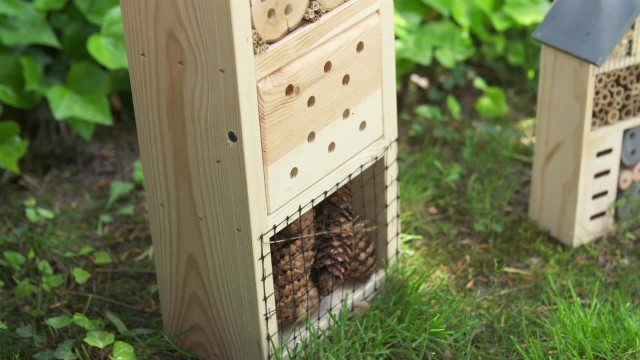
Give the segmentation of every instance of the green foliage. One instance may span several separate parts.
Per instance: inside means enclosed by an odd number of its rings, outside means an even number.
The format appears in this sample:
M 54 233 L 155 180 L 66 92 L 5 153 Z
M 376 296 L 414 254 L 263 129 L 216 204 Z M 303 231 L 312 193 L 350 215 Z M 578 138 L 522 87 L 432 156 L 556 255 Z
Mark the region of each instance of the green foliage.
M 414 72 L 425 73 L 432 79 L 429 91 L 429 100 L 441 105 L 442 109 L 447 109 L 455 120 L 460 120 L 462 114 L 455 98 L 450 93 L 457 88 L 468 88 L 469 81 L 473 80 L 475 88 L 482 91 L 475 106 L 476 113 L 483 117 L 504 117 L 509 109 L 503 89 L 493 86 L 489 86 L 479 77 L 465 75 L 468 65 L 474 66 L 491 77 L 491 82 L 504 81 L 502 73 L 519 73 L 522 79 L 534 80 L 538 65 L 538 46 L 531 38 L 532 29 L 542 20 L 550 5 L 549 0 L 395 0 L 396 42 L 398 74 L 402 77 Z M 442 118 L 442 114 L 432 112 L 428 118 Z M 519 79 L 516 83 L 527 83 Z M 536 86 L 530 82 L 529 88 Z
M 122 85 L 122 79 L 128 75 L 121 14 L 118 0 L 3 0 L 0 4 L 0 104 L 24 110 L 41 109 L 38 116 L 63 122 L 73 129 L 84 139 L 90 140 L 98 124 L 108 126 L 114 123 L 108 99 L 109 93 L 125 90 L 129 85 Z M 19 173 L 18 161 L 24 156 L 29 143 L 20 138 L 20 127 L 14 122 L 1 122 L 0 127 L 0 168 Z

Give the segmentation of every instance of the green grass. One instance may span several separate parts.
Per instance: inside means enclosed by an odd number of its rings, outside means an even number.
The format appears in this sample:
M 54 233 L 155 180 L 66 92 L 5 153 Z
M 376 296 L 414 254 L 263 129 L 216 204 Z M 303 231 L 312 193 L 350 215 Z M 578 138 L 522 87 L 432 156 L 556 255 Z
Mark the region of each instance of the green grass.
M 384 287 L 365 312 L 352 317 L 346 314 L 336 314 L 329 329 L 314 336 L 294 350 L 293 357 L 319 359 L 425 359 L 576 359 L 640 358 L 640 286 L 640 244 L 637 240 L 640 230 L 636 221 L 622 225 L 617 233 L 577 250 L 564 247 L 539 230 L 526 216 L 532 152 L 532 119 L 520 118 L 494 120 L 426 121 L 406 112 L 400 128 L 407 129 L 411 123 L 422 122 L 423 132 L 404 134 L 401 151 L 402 243 L 401 265 L 389 269 Z M 144 193 L 139 189 L 119 201 L 114 209 L 133 204 L 134 215 L 119 215 L 115 209 L 108 212 L 114 219 L 101 236 L 96 233 L 98 217 L 104 212 L 109 189 L 94 178 L 80 178 L 32 191 L 20 190 L 13 184 L 0 191 L 0 269 L 0 329 L 0 359 L 29 358 L 38 352 L 53 351 L 66 340 L 71 340 L 78 359 L 108 359 L 111 350 L 99 350 L 82 341 L 87 332 L 76 324 L 55 331 L 44 322 L 50 317 L 80 313 L 100 322 L 101 327 L 133 346 L 139 358 L 179 359 L 189 357 L 162 334 L 150 239 L 143 208 Z M 22 201 L 33 196 L 39 205 L 57 213 L 54 219 L 35 224 L 26 220 Z M 46 259 L 65 284 L 49 291 L 43 288 L 38 262 Z M 17 251 L 25 257 L 25 263 L 13 270 L 2 256 L 7 251 Z M 76 284 L 70 272 L 75 266 L 85 269 L 92 275 L 86 284 Z M 15 297 L 16 285 L 27 280 L 33 287 L 22 300 Z M 113 259 L 111 264 L 94 264 L 95 252 L 107 251 Z M 133 333 L 121 332 L 105 312 L 115 313 Z M 90 244 L 95 250 L 87 255 L 65 256 Z M 20 329 L 30 327 L 35 335 L 26 338 Z

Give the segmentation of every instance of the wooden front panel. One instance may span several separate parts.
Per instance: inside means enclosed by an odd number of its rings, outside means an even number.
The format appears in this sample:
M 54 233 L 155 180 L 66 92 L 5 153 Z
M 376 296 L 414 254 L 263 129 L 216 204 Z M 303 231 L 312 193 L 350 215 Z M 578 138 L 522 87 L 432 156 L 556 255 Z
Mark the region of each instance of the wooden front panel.
M 275 211 L 290 200 L 383 136 L 382 83 L 380 22 L 379 15 L 376 13 L 298 59 L 259 81 L 258 86 L 261 134 L 269 212 Z

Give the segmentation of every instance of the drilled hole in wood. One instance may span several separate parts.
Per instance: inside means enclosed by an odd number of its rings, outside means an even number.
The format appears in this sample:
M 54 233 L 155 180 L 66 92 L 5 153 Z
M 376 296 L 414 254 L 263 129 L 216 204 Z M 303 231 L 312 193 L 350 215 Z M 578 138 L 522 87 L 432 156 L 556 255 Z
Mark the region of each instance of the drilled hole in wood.
M 350 109 L 345 109 L 343 113 L 343 119 L 346 120 L 350 117 L 351 113 Z
M 238 138 L 235 132 L 231 131 L 228 132 L 228 137 L 229 141 L 233 143 L 237 143 L 238 139 Z
M 350 76 L 351 75 L 347 74 L 345 75 L 344 76 L 342 82 L 343 86 L 345 86 L 349 85 L 350 81 Z
M 596 154 L 596 157 L 602 157 L 611 154 L 613 151 L 613 149 L 606 149 L 601 151 Z
M 289 84 L 286 89 L 285 91 L 285 95 L 288 96 L 290 96 L 294 94 L 295 90 L 295 86 L 293 84 Z
M 325 73 L 329 73 L 331 71 L 332 67 L 332 63 L 331 61 L 327 61 L 324 66 L 324 71 Z
M 310 132 L 307 139 L 308 143 L 312 143 L 314 142 L 316 138 L 316 134 L 315 132 L 311 132 L 311 134 Z
M 293 11 L 292 5 L 290 4 L 288 4 L 285 8 L 285 9 L 284 13 L 286 17 L 290 16 Z
M 335 151 L 336 146 L 335 142 L 331 142 L 328 147 L 328 152 L 331 153 Z
M 609 192 L 607 191 L 603 191 L 601 192 L 596 194 L 591 197 L 593 198 L 591 199 L 596 200 L 603 197 L 607 196 Z
M 590 217 L 590 221 L 591 219 L 592 221 L 603 217 L 606 216 L 606 210 L 605 212 L 601 212 L 593 215 L 593 216 Z
M 310 96 L 308 100 L 307 105 L 309 108 L 313 107 L 315 104 L 316 100 L 315 96 Z
M 596 179 L 609 175 L 611 172 L 611 170 L 606 170 L 599 172 L 594 175 L 595 180 Z
M 295 167 L 291 170 L 290 174 L 290 178 L 292 179 L 295 179 L 298 175 L 299 171 L 297 167 Z
M 357 44 L 356 49 L 357 53 L 361 53 L 364 49 L 365 44 L 363 44 L 365 43 L 361 41 Z
M 269 19 L 269 20 L 274 21 L 276 17 L 276 13 L 275 9 L 271 8 L 273 9 L 269 9 L 267 15 Z
M 366 121 L 363 121 L 360 123 L 359 130 L 362 132 L 366 129 L 367 125 Z

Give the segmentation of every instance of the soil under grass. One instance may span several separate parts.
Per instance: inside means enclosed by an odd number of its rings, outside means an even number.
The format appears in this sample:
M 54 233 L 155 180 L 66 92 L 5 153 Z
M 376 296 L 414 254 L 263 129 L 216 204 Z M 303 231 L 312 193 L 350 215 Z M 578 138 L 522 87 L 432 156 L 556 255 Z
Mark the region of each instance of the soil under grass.
M 390 269 L 386 288 L 356 317 L 337 316 L 330 330 L 331 336 L 312 338 L 294 351 L 297 358 L 485 359 L 536 358 L 640 358 L 640 318 L 638 277 L 640 273 L 640 228 L 637 223 L 623 224 L 617 233 L 580 249 L 563 248 L 526 218 L 532 149 L 532 119 L 425 122 L 428 131 L 416 135 L 403 130 L 401 175 L 403 246 L 401 264 Z M 71 341 L 76 357 L 90 359 L 108 359 L 111 349 L 99 350 L 83 341 L 87 331 L 75 324 L 55 330 L 44 322 L 47 318 L 78 313 L 100 322 L 100 326 L 134 347 L 138 359 L 168 359 L 189 358 L 163 335 L 153 263 L 153 251 L 145 215 L 143 188 L 139 187 L 109 210 L 105 209 L 112 180 L 131 180 L 131 167 L 137 156 L 134 128 L 121 125 L 90 145 L 80 145 L 71 160 L 21 178 L 9 179 L 0 188 L 0 359 L 30 358 L 36 353 L 52 355 L 61 342 Z M 38 206 L 55 212 L 55 218 L 36 223 L 27 220 L 23 202 L 32 197 Z M 40 260 L 47 260 L 53 271 L 65 280 L 59 287 L 46 289 Z M 72 269 L 81 267 L 92 276 L 83 284 L 76 283 Z M 20 253 L 25 260 L 13 268 L 4 255 L 11 251 Z M 98 252 L 107 251 L 113 261 L 106 264 L 95 264 Z M 97 230 L 100 216 L 107 213 L 114 220 Z M 407 118 L 415 119 L 407 112 L 400 127 L 408 129 Z M 134 208 L 127 215 L 117 213 L 122 207 Z M 122 320 L 128 331 L 121 328 L 114 316 Z M 77 254 L 88 245 L 94 250 Z M 31 287 L 18 287 L 28 279 Z

